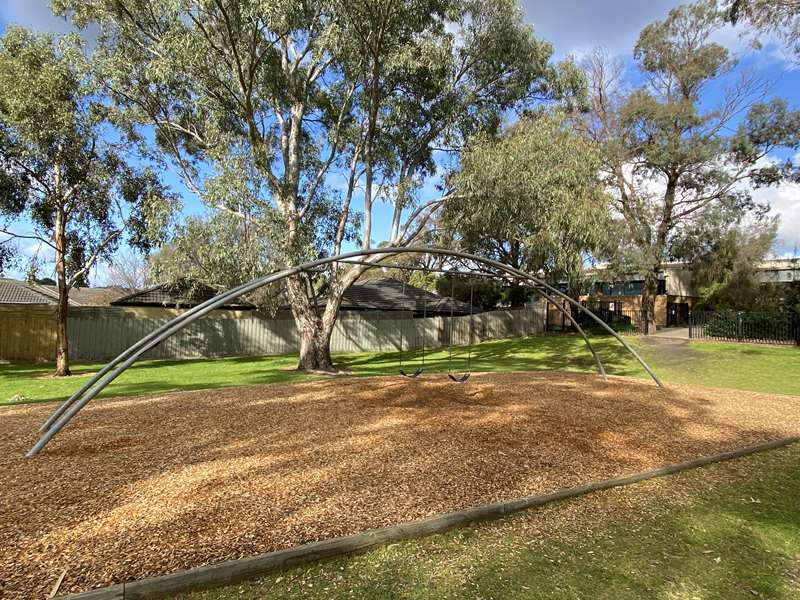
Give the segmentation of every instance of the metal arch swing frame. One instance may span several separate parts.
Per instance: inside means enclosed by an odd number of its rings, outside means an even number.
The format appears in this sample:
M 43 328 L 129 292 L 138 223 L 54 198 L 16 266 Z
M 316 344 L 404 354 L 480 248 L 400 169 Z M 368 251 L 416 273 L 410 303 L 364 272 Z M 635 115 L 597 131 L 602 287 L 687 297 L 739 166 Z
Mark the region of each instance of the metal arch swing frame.
M 161 326 L 131 346 L 110 362 L 58 407 L 40 428 L 41 436 L 25 456 L 33 457 L 96 396 L 146 352 L 213 310 L 242 295 L 264 286 L 329 264 L 367 257 L 375 257 L 375 267 L 383 258 L 404 254 L 432 254 L 463 259 L 488 266 L 532 284 L 533 289 L 562 312 L 580 333 L 598 365 L 599 372 L 605 377 L 603 365 L 583 330 L 563 305 L 564 301 L 582 312 L 617 339 L 622 345 L 640 364 L 660 388 L 664 386 L 650 367 L 632 347 L 616 332 L 598 317 L 572 298 L 535 276 L 497 261 L 460 251 L 440 248 L 408 246 L 404 247 L 388 247 L 356 251 L 319 259 L 289 268 L 261 277 L 220 294 L 192 308 Z M 555 302 L 556 297 L 562 302 Z

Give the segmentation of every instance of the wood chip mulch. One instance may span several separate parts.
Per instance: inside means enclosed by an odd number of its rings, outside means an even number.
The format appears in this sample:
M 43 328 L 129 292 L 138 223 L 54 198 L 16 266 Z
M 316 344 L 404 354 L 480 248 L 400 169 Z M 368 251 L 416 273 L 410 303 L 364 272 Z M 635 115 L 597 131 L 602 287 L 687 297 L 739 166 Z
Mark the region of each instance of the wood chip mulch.
M 436 374 L 413 381 L 400 378 L 344 378 L 289 384 L 240 387 L 94 402 L 34 460 L 22 457 L 35 440 L 37 427 L 55 407 L 51 404 L 0 408 L 0 598 L 45 598 L 66 568 L 59 593 L 73 592 L 247 556 L 483 504 L 551 491 L 800 433 L 800 398 L 687 386 L 659 390 L 650 382 L 613 377 L 606 385 L 597 376 L 559 373 L 477 373 L 463 386 Z

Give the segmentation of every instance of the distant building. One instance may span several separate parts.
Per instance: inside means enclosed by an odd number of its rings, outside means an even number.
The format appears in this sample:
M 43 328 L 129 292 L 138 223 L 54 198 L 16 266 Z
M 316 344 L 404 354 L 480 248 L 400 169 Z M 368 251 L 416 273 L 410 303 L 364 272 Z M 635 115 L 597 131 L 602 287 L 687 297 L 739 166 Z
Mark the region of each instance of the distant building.
M 165 284 L 155 286 L 142 290 L 138 290 L 114 300 L 110 303 L 112 306 L 131 307 L 191 308 L 216 296 L 219 292 L 210 286 L 196 282 L 183 285 L 169 286 Z M 223 310 L 254 310 L 256 306 L 248 302 L 238 299 L 219 307 Z
M 693 309 L 699 298 L 699 293 L 692 284 L 692 269 L 689 263 L 682 262 L 664 263 L 659 273 L 657 291 L 655 302 L 655 322 L 658 327 L 681 325 L 687 323 L 689 311 Z M 620 314 L 641 309 L 641 294 L 644 287 L 644 277 L 640 274 L 632 274 L 623 279 L 603 280 L 604 267 L 600 266 L 593 273 L 597 279 L 588 295 L 580 299 L 585 302 L 592 302 L 600 309 Z M 800 257 L 795 258 L 766 260 L 758 265 L 759 279 L 762 283 L 787 284 L 800 281 Z
M 455 317 L 471 314 L 470 305 L 455 299 L 438 295 L 423 289 L 388 278 L 383 278 L 353 284 L 345 291 L 340 308 L 341 312 L 406 312 L 418 317 L 426 316 L 450 316 L 451 312 Z M 209 286 L 197 284 L 187 285 L 183 291 L 180 287 L 162 285 L 156 286 L 121 297 L 111 302 L 111 306 L 133 307 L 191 308 L 215 296 L 218 292 Z M 238 299 L 220 307 L 225 310 L 254 310 L 256 306 L 244 300 Z M 317 301 L 321 305 L 325 303 L 324 295 Z M 284 305 L 281 312 L 288 312 L 288 305 Z M 480 312 L 477 308 L 471 312 Z

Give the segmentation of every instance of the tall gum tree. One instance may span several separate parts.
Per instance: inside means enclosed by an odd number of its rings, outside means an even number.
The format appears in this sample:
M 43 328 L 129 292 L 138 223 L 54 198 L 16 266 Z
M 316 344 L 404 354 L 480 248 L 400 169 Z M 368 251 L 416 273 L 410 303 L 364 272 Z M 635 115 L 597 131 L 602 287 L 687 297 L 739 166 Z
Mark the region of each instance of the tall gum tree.
M 674 238 L 685 228 L 702 229 L 705 221 L 714 221 L 723 210 L 731 222 L 755 211 L 756 216 L 767 208 L 754 203 L 751 193 L 753 186 L 777 184 L 791 173 L 791 164 L 781 165 L 772 160 L 771 153 L 780 147 L 796 149 L 800 140 L 800 113 L 789 110 L 783 99 L 767 99 L 767 85 L 747 71 L 733 72 L 736 62 L 725 48 L 710 39 L 724 22 L 713 1 L 674 8 L 665 20 L 651 23 L 641 33 L 633 53 L 646 84 L 634 89 L 626 89 L 621 80 L 621 66 L 602 51 L 595 52 L 588 61 L 591 111 L 576 117 L 576 125 L 603 149 L 602 169 L 621 231 L 620 268 L 643 274 L 642 306 L 652 317 L 660 267 L 670 255 Z M 709 98 L 712 85 L 722 89 L 720 102 L 714 103 Z
M 570 294 L 577 299 L 580 289 L 584 262 L 592 256 L 603 255 L 609 241 L 609 199 L 598 174 L 601 166 L 598 148 L 573 130 L 563 115 L 555 111 L 535 111 L 495 137 L 483 134 L 476 138 L 462 157 L 459 171 L 454 175 L 456 186 L 463 194 L 449 202 L 443 211 L 444 224 L 456 235 L 459 244 L 471 252 L 489 257 L 529 272 L 541 272 L 553 282 L 567 281 Z
M 551 65 L 552 47 L 536 38 L 523 22 L 519 6 L 510 0 L 369 0 L 363 1 L 197 0 L 138 2 L 131 0 L 57 0 L 53 7 L 83 25 L 94 23 L 99 27 L 99 45 L 105 55 L 110 91 L 133 134 L 140 125 L 153 125 L 158 149 L 169 154 L 189 185 L 210 207 L 235 213 L 276 215 L 282 254 L 275 263 L 286 264 L 341 249 L 351 239 L 367 249 L 372 243 L 375 202 L 390 202 L 393 216 L 389 243 L 403 245 L 413 241 L 453 191 L 444 189 L 436 197 L 422 197 L 422 187 L 436 171 L 434 152 L 457 152 L 467 135 L 478 129 L 497 126 L 506 112 L 522 104 L 571 93 L 582 80 L 571 64 Z M 364 267 L 337 265 L 328 273 L 321 304 L 303 276 L 287 280 L 287 294 L 300 336 L 300 370 L 331 370 L 330 339 L 344 290 L 363 272 Z M 234 200 L 221 186 L 208 184 L 223 178 L 239 189 Z
M 70 375 L 67 328 L 70 290 L 76 285 L 85 285 L 90 271 L 99 259 L 107 259 L 122 240 L 145 250 L 159 239 L 175 201 L 152 170 L 139 161 L 129 162 L 125 152 L 116 143 L 98 96 L 102 91 L 97 85 L 79 39 L 75 36 L 60 38 L 35 34 L 18 27 L 9 27 L 0 40 L 0 233 L 11 239 L 34 240 L 51 251 L 54 260 L 58 293 L 56 340 L 56 376 Z

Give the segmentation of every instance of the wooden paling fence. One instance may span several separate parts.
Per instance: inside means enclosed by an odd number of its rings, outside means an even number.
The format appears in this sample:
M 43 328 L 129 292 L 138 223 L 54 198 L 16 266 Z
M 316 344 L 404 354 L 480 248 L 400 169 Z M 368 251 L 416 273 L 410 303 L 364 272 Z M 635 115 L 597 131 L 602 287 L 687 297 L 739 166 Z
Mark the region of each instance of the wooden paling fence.
M 26 360 L 30 361 L 49 360 L 54 360 L 56 343 L 56 316 L 55 306 L 47 305 L 5 305 L 0 308 L 0 360 Z
M 367 352 L 396 351 L 402 349 L 439 348 L 450 344 L 461 345 L 494 339 L 535 335 L 544 331 L 545 314 L 542 307 L 494 311 L 459 317 L 411 318 L 410 313 L 379 312 L 342 314 L 336 324 L 331 343 L 332 352 Z M 206 357 L 293 354 L 299 350 L 299 340 L 293 320 L 289 318 L 268 318 L 256 312 L 216 311 L 210 315 L 192 324 L 147 353 L 148 358 L 176 359 Z M 167 309 L 139 311 L 115 307 L 81 308 L 71 308 L 68 326 L 71 360 L 100 361 L 112 358 L 178 313 Z M 55 315 L 53 307 L 42 306 L 32 310 L 30 306 L 14 311 L 0 310 L 0 360 L 53 360 L 55 346 Z

